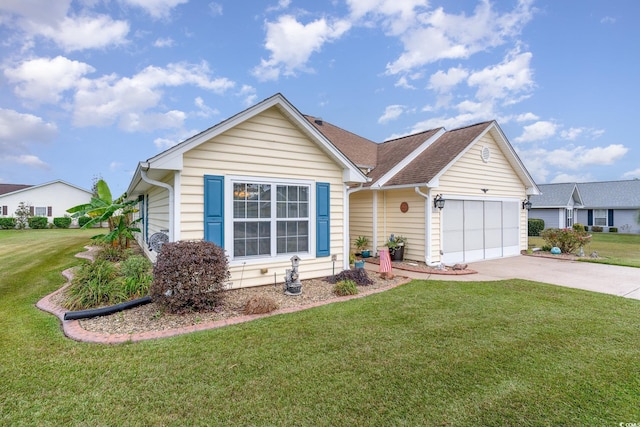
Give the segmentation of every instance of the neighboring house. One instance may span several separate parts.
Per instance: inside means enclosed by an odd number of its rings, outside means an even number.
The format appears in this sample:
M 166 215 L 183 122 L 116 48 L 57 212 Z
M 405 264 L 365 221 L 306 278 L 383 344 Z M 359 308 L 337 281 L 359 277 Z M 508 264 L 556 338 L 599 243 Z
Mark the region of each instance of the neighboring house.
M 0 215 L 4 217 L 10 217 L 15 216 L 15 212 L 21 202 L 30 207 L 31 216 L 38 216 L 47 217 L 48 222 L 52 223 L 54 217 L 63 217 L 69 214 L 65 211 L 71 207 L 90 202 L 92 196 L 91 192 L 61 180 L 58 180 L 38 185 L 28 185 L 0 184 Z
M 574 222 L 589 226 L 601 226 L 605 232 L 614 226 L 620 233 L 640 233 L 640 225 L 638 219 L 640 208 L 640 180 L 625 180 L 621 181 L 612 181 L 581 183 L 545 184 L 539 186 L 541 195 L 531 197 L 532 207 L 529 217 L 545 219 L 545 228 L 559 228 L 572 226 Z
M 559 183 L 555 184 L 538 184 L 541 194 L 530 197 L 532 205 L 528 218 L 535 219 L 543 219 L 546 228 L 568 228 L 573 226 L 574 220 L 577 216 L 577 210 L 584 205 L 576 183 Z
M 431 264 L 464 262 L 514 255 L 527 248 L 527 212 L 521 204 L 530 195 L 539 193 L 537 187 L 497 124 L 488 122 L 452 131 L 437 129 L 378 144 L 313 117 L 303 115 L 279 93 L 177 145 L 139 164 L 126 194 L 139 200 L 143 232 L 137 237 L 152 259 L 156 256 L 148 248 L 149 237 L 159 232 L 167 233 L 169 241 L 206 239 L 224 247 L 229 257 L 232 287 L 242 287 L 281 282 L 294 254 L 300 256 L 300 279 L 326 276 L 347 268 L 353 240 L 359 235 L 366 235 L 373 244 L 374 251 L 382 247 L 391 233 L 408 237 L 405 258 L 427 262 Z M 443 210 L 433 207 L 436 194 L 446 199 Z

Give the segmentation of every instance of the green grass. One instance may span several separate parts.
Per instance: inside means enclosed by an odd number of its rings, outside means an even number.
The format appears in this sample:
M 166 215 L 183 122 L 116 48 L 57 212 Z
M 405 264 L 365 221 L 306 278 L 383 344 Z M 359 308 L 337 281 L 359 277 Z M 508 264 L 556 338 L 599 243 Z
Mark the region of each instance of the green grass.
M 73 258 L 92 234 L 75 231 L 0 232 L 0 399 L 0 425 L 173 426 L 191 425 L 346 426 L 391 425 L 397 426 L 434 425 L 472 426 L 607 425 L 640 421 L 638 404 L 640 385 L 640 301 L 518 280 L 495 282 L 457 282 L 417 281 L 380 294 L 287 315 L 279 315 L 231 327 L 141 343 L 108 346 L 75 342 L 63 337 L 57 318 L 34 308 L 34 302 L 63 283 L 58 271 L 80 262 Z
M 634 267 L 640 268 L 640 234 L 599 233 L 591 233 L 592 237 L 591 242 L 584 247 L 584 251 L 587 256 L 581 259 L 581 261 Z M 542 238 L 538 237 L 529 237 L 529 248 L 540 247 L 545 244 Z M 602 259 L 594 259 L 587 257 L 595 250 Z

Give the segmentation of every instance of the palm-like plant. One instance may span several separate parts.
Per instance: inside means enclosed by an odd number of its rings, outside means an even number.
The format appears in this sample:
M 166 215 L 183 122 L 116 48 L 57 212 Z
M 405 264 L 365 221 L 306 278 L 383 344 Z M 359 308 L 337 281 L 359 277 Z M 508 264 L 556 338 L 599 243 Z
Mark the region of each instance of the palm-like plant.
M 140 232 L 140 229 L 134 226 L 140 219 L 132 221 L 132 214 L 138 211 L 136 207 L 137 201 L 133 200 L 126 201 L 127 194 L 125 193 L 117 199 L 113 200 L 109 187 L 105 181 L 101 179 L 96 184 L 96 193 L 91 199 L 90 203 L 78 205 L 68 209 L 67 211 L 73 219 L 85 215 L 91 218 L 82 228 L 88 228 L 106 221 L 109 227 L 109 233 L 94 236 L 93 239 L 103 240 L 122 247 L 128 247 L 130 239 L 134 238 L 133 232 Z

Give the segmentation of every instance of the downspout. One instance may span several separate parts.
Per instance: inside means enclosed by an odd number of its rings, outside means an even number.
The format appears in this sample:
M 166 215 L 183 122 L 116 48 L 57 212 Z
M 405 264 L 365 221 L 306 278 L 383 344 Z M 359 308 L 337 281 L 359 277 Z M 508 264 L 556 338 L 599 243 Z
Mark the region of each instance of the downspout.
M 432 247 L 432 228 L 431 226 L 433 217 L 433 213 L 431 203 L 432 198 L 431 193 L 431 188 L 428 188 L 428 194 L 423 193 L 417 185 L 414 189 L 416 193 L 426 199 L 425 203 L 426 205 L 425 243 L 425 262 L 428 266 L 433 267 L 439 266 L 442 262 L 433 262 L 431 257 Z M 440 239 L 440 240 L 442 244 L 442 239 Z
M 343 262 L 343 270 L 349 269 L 349 264 L 350 244 L 349 239 L 350 217 L 350 206 L 349 197 L 351 194 L 362 190 L 364 184 L 360 182 L 359 186 L 351 188 L 345 185 L 346 189 L 344 193 L 344 204 L 345 208 L 343 236 L 343 249 L 345 256 Z
M 141 176 L 142 180 L 152 185 L 158 186 L 167 189 L 169 193 L 169 241 L 172 242 L 174 241 L 174 208 L 175 210 L 174 201 L 174 190 L 172 186 L 163 182 L 151 179 L 147 175 L 146 170 L 141 168 Z

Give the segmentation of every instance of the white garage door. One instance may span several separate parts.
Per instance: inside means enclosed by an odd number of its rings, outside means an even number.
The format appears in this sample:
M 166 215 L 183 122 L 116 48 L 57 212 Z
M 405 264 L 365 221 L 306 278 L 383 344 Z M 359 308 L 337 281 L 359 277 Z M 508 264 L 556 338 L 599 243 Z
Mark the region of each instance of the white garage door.
M 517 255 L 519 251 L 519 209 L 518 202 L 502 201 L 455 200 L 448 199 L 442 212 L 443 218 L 443 262 L 447 264 L 476 261 L 486 259 Z

